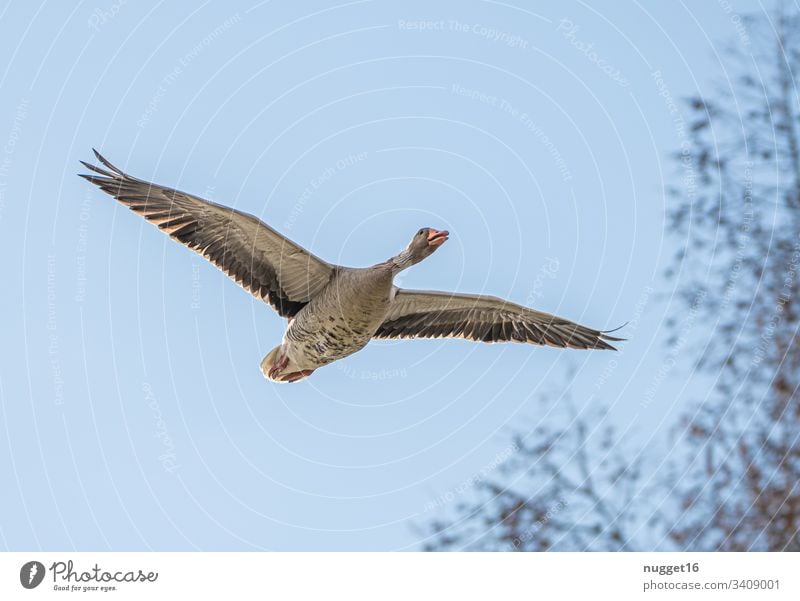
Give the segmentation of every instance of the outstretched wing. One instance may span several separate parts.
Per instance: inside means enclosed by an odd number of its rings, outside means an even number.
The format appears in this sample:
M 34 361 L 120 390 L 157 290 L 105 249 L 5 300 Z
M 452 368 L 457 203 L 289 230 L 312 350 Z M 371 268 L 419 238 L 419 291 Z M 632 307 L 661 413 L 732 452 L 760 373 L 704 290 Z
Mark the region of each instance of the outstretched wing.
M 253 295 L 268 302 L 284 317 L 292 317 L 330 282 L 335 268 L 277 232 L 253 216 L 173 189 L 132 177 L 112 165 L 95 150 L 97 158 L 105 169 L 83 162 L 94 174 L 81 176 L 94 184 L 183 244 L 202 255 Z
M 518 305 L 496 297 L 488 296 L 427 291 L 407 290 L 398 288 L 383 323 L 375 334 L 375 338 L 429 338 L 456 337 L 485 342 L 515 342 L 583 349 L 604 349 L 617 350 L 606 341 L 618 341 L 623 339 L 608 336 L 606 332 L 592 329 L 553 315 Z

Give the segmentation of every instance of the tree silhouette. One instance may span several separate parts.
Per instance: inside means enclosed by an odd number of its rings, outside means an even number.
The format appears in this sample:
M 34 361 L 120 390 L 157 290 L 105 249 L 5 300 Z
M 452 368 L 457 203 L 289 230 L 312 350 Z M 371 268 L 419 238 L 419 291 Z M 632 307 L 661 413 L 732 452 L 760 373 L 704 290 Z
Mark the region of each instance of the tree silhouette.
M 800 110 L 797 85 L 800 65 L 800 17 L 780 5 L 772 16 L 747 19 L 747 45 L 741 40 L 727 52 L 728 66 L 734 76 L 730 85 L 711 98 L 691 97 L 690 151 L 677 158 L 696 185 L 673 188 L 670 227 L 686 241 L 674 261 L 672 272 L 680 283 L 684 311 L 699 291 L 705 292 L 700 310 L 715 330 L 697 368 L 716 378 L 715 394 L 686 416 L 684 438 L 692 457 L 681 481 L 682 508 L 670 535 L 681 548 L 736 550 L 799 550 L 800 504 L 800 347 L 796 338 L 800 321 L 797 295 L 800 266 Z
M 473 495 L 427 525 L 430 538 L 425 550 L 489 550 L 512 551 L 578 550 L 633 550 L 639 548 L 633 535 L 643 504 L 636 498 L 641 492 L 640 470 L 637 462 L 624 452 L 611 427 L 601 426 L 604 415 L 595 409 L 580 413 L 568 395 L 552 393 L 541 397 L 542 413 L 550 416 L 529 432 L 517 431 L 513 437 L 513 454 L 497 470 L 495 476 L 479 482 Z
M 675 157 L 680 185 L 671 187 L 668 227 L 680 244 L 667 274 L 676 284 L 678 295 L 667 324 L 673 348 L 680 339 L 682 352 L 693 350 L 700 358 L 687 378 L 704 373 L 714 379 L 713 395 L 689 407 L 677 427 L 675 460 L 669 473 L 645 483 L 633 454 L 607 429 L 599 436 L 594 426 L 601 416 L 570 410 L 566 416 L 514 433 L 516 452 L 492 478 L 480 481 L 473 498 L 460 502 L 427 525 L 431 537 L 427 549 L 534 550 L 645 550 L 669 546 L 697 550 L 800 550 L 800 361 L 798 287 L 800 271 L 800 106 L 797 83 L 800 66 L 800 14 L 781 5 L 771 14 L 742 18 L 737 38 L 725 54 L 727 83 L 710 96 L 688 98 L 685 142 Z M 686 318 L 710 328 L 712 336 L 702 347 L 684 339 Z

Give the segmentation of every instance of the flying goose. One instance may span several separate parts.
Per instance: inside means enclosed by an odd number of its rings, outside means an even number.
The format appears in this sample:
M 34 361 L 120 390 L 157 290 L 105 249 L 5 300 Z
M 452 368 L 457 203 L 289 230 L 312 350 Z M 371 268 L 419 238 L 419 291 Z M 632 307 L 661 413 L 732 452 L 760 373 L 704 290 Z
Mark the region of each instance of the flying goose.
M 309 376 L 318 368 L 359 351 L 373 338 L 460 338 L 484 342 L 515 342 L 583 349 L 616 349 L 607 342 L 622 340 L 562 318 L 490 296 L 404 289 L 392 285 L 396 274 L 432 255 L 448 238 L 449 232 L 425 227 L 416 232 L 406 248 L 388 260 L 366 268 L 351 268 L 328 263 L 286 238 L 252 215 L 129 175 L 114 166 L 95 150 L 95 155 L 104 168 L 81 161 L 93 174 L 80 175 L 180 242 L 205 257 L 253 295 L 269 303 L 288 323 L 282 342 L 266 355 L 260 365 L 262 373 L 274 382 L 296 382 Z

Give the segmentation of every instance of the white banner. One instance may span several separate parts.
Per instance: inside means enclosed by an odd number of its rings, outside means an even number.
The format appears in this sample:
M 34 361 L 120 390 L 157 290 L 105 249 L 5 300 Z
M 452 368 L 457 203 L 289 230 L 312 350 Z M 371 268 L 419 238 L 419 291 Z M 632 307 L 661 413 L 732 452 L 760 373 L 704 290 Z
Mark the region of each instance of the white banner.
M 800 600 L 797 554 L 615 553 L 213 553 L 14 552 L 0 554 L 0 599 L 157 599 L 224 598 L 315 599 L 401 599 L 556 599 L 560 598 L 673 599 Z

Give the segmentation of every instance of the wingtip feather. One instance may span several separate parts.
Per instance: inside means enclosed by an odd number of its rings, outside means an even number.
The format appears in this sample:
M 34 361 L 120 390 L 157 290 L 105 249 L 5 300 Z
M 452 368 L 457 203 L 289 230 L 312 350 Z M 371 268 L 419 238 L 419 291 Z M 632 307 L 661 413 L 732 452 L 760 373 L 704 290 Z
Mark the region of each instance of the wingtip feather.
M 93 147 L 92 150 L 98 161 L 99 161 L 106 167 L 115 173 L 121 176 L 125 176 L 126 175 L 123 171 L 116 167 L 112 164 L 102 155 Z

